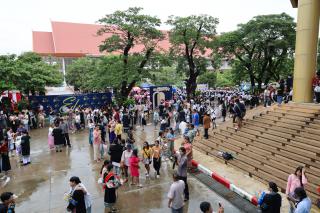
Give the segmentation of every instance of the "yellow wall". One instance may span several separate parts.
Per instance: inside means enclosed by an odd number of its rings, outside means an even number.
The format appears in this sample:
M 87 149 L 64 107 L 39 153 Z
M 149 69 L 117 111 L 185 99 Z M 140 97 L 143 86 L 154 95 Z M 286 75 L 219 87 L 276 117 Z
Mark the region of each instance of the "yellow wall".
M 298 0 L 298 18 L 296 38 L 296 47 L 295 56 L 294 75 L 293 98 L 293 102 L 304 103 L 308 103 L 313 101 L 312 79 L 315 74 L 317 62 L 317 45 L 319 33 L 320 4 L 320 0 Z

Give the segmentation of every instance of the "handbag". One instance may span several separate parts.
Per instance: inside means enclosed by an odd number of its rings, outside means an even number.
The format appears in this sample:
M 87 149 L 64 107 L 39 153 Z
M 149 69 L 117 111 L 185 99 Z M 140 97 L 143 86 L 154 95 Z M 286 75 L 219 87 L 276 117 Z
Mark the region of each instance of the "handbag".
M 147 164 L 151 164 L 151 159 L 149 154 L 147 153 L 146 152 L 143 148 L 143 150 L 144 152 L 148 158 L 143 160 L 146 161 L 143 163 Z

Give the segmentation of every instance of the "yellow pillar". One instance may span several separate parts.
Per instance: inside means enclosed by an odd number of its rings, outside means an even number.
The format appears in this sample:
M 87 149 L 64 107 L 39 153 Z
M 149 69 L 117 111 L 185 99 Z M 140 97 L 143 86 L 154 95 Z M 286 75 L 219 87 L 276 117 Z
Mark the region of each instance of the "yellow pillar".
M 308 103 L 312 102 L 313 98 L 312 87 L 312 79 L 315 74 L 317 62 L 317 46 L 319 31 L 320 4 L 320 0 L 298 0 L 298 20 L 296 32 L 296 45 L 295 58 L 294 71 L 293 94 L 293 101 L 299 103 Z

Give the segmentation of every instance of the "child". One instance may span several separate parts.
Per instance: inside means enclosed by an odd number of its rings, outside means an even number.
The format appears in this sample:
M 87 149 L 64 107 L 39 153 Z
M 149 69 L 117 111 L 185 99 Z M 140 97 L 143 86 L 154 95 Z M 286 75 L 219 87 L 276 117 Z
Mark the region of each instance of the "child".
M 138 185 L 138 187 L 142 187 L 142 186 L 139 182 L 139 161 L 140 161 L 138 157 L 138 151 L 139 150 L 135 149 L 132 151 L 132 155 L 129 160 L 130 166 L 130 171 L 132 179 L 132 181 L 131 185 Z

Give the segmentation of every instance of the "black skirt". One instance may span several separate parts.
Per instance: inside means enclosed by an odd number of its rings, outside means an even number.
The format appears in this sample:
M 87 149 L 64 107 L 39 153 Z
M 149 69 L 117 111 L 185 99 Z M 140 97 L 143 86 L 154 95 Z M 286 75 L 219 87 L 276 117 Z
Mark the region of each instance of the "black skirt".
M 11 166 L 10 161 L 8 154 L 1 154 L 1 171 L 7 171 L 11 170 Z
M 146 121 L 145 118 L 142 118 L 142 125 L 146 125 Z
M 114 188 L 108 188 L 106 187 L 105 191 L 104 202 L 108 204 L 112 204 L 116 203 L 116 189 Z

